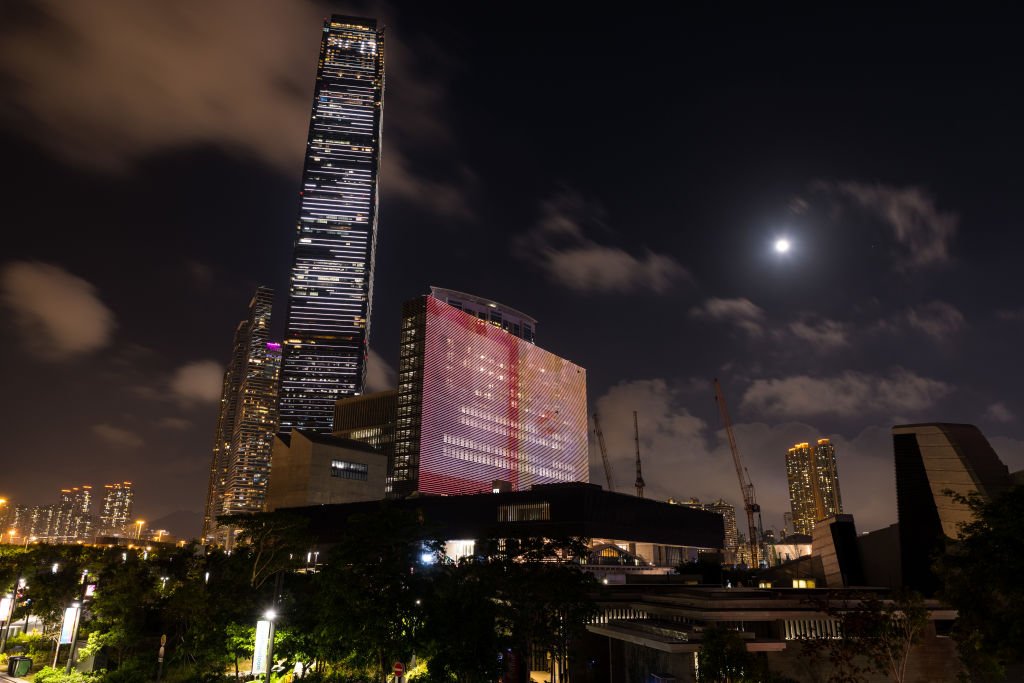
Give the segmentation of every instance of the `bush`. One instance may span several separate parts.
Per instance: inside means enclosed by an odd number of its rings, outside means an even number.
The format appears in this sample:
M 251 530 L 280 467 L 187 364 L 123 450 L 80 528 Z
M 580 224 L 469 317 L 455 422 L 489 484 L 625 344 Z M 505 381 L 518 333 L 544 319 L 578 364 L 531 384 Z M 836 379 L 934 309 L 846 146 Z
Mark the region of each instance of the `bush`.
M 45 658 L 48 654 L 52 659 L 53 645 L 53 638 L 36 633 L 27 635 L 23 634 L 19 634 L 10 638 L 6 647 L 8 654 L 16 653 L 36 659 L 40 657 Z
M 34 679 L 34 683 L 97 683 L 107 680 L 102 670 L 91 673 L 83 673 L 72 669 L 71 674 L 66 674 L 63 668 L 55 668 L 47 666 L 36 673 Z

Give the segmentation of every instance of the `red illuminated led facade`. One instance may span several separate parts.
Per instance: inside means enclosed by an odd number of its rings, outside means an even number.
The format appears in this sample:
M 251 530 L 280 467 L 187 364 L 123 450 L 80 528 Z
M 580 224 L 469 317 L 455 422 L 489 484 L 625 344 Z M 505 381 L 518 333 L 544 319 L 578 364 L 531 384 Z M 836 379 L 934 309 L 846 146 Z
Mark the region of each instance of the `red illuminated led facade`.
M 473 315 L 468 314 L 433 297 L 427 296 L 407 303 L 403 312 L 402 349 L 399 377 L 398 420 L 394 469 L 391 476 L 394 494 L 405 495 L 415 490 L 427 494 L 448 495 L 488 491 L 495 479 L 509 482 L 514 490 L 524 490 L 535 484 L 588 480 L 586 370 Z

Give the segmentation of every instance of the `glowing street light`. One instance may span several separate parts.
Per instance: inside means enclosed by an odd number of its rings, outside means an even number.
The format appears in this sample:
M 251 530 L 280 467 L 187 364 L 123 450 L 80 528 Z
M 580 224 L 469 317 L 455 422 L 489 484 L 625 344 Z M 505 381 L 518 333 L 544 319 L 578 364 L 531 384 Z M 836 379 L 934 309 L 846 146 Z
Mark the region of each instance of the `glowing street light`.
M 13 544 L 14 542 L 14 538 L 16 537 L 17 533 L 16 529 L 12 528 L 8 531 L 9 539 L 9 543 Z
M 781 254 L 785 254 L 789 252 L 792 246 L 792 245 L 789 239 L 784 237 L 781 237 L 776 240 L 774 244 L 774 249 L 777 253 Z
M 270 683 L 273 669 L 273 659 L 275 628 L 275 620 L 277 616 L 275 609 L 269 609 L 263 615 L 264 619 L 269 622 L 269 628 L 267 650 L 266 673 L 265 682 Z
M 136 536 L 137 540 L 141 540 L 141 534 L 144 523 L 145 524 L 144 520 L 135 520 L 134 524 L 137 526 L 137 532 Z

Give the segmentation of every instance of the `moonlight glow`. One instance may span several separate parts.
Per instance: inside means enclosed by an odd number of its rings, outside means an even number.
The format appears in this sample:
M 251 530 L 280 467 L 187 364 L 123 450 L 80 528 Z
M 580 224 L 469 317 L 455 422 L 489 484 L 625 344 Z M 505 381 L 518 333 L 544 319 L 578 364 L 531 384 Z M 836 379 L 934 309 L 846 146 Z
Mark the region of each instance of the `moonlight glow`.
M 774 245 L 774 249 L 776 253 L 783 254 L 790 252 L 791 245 L 790 241 L 785 238 L 780 238 L 775 241 Z

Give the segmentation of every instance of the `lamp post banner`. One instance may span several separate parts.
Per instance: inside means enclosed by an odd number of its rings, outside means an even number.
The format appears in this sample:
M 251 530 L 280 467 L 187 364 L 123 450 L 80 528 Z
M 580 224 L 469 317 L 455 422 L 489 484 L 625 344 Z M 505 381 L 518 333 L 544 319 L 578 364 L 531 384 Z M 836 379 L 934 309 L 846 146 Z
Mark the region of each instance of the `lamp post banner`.
M 68 645 L 72 643 L 74 629 L 80 607 L 67 607 L 65 611 L 59 639 L 58 645 Z
M 271 623 L 269 620 L 261 620 L 257 622 L 252 671 L 253 674 L 259 674 L 266 673 L 266 657 L 269 639 Z

